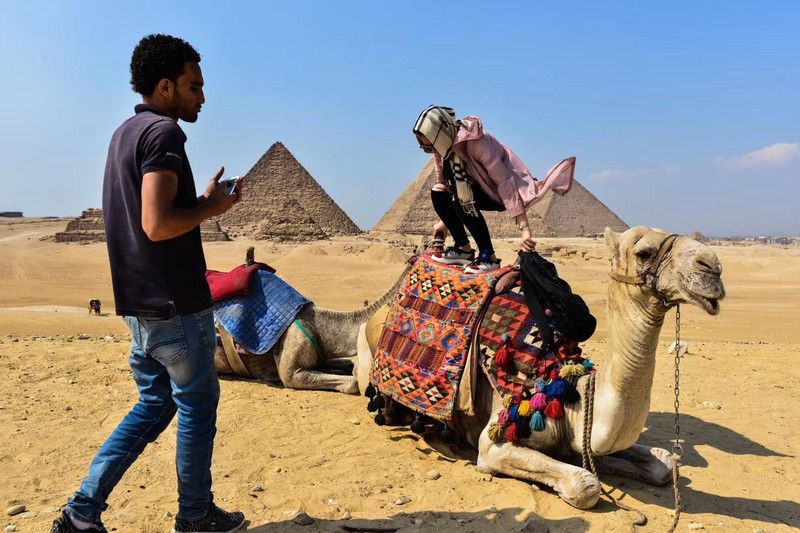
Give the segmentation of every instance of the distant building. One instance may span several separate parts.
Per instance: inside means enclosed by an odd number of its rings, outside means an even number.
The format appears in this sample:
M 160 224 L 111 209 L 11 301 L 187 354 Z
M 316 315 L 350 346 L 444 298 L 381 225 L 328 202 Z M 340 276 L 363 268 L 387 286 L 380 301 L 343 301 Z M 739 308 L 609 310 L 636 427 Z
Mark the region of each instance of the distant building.
M 15 218 L 23 217 L 23 213 L 22 212 L 10 211 L 4 211 L 0 212 L 0 217 Z

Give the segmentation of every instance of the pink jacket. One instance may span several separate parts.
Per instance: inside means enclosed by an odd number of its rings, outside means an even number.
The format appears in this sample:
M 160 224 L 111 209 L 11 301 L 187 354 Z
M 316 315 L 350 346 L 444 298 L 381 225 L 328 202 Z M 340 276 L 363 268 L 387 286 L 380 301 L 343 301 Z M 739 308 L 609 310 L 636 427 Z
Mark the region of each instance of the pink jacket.
M 514 217 L 525 212 L 526 208 L 542 199 L 550 189 L 563 196 L 571 187 L 574 175 L 575 157 L 568 157 L 550 169 L 542 180 L 535 179 L 526 166 L 512 151 L 483 129 L 481 120 L 475 116 L 467 116 L 461 120 L 468 121 L 469 125 L 462 124 L 457 133 L 453 149 L 466 163 L 469 173 L 489 196 L 503 205 L 510 216 Z M 444 161 L 438 153 L 434 153 L 435 165 L 438 181 L 444 182 L 442 166 Z

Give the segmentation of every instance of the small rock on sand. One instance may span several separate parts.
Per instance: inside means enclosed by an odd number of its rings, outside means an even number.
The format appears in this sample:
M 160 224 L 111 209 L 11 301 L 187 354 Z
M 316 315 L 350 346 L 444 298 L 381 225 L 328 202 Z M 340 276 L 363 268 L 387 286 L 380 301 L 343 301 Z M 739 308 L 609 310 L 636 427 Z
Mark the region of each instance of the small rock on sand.
M 17 504 L 19 505 L 14 505 L 10 507 L 6 510 L 6 514 L 9 516 L 13 516 L 21 513 L 25 511 L 27 507 L 23 504 Z

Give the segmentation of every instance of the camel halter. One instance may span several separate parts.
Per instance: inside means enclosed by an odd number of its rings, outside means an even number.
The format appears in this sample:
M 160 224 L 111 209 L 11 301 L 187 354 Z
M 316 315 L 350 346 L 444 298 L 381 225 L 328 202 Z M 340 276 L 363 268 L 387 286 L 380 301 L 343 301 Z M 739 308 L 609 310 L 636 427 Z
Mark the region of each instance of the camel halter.
M 672 447 L 673 465 L 673 482 L 675 505 L 673 522 L 668 532 L 673 533 L 679 521 L 682 507 L 679 486 L 679 466 L 684 452 L 680 442 L 679 409 L 680 316 L 680 305 L 675 303 L 676 311 L 676 332 L 674 405 L 675 411 L 674 423 L 675 439 Z M 658 294 L 666 307 L 670 306 L 665 295 L 657 289 L 658 269 L 664 257 L 670 251 L 679 234 L 669 234 L 659 245 L 659 250 L 654 262 L 642 277 L 624 275 L 612 271 L 609 277 L 619 282 L 635 285 L 647 286 Z M 584 469 L 590 469 L 593 474 L 598 477 L 591 449 L 591 434 L 592 430 L 595 383 L 595 374 L 591 374 L 588 379 L 585 395 L 587 402 L 584 412 L 582 459 Z M 636 508 L 623 504 L 617 500 L 601 486 L 601 492 L 621 509 L 638 513 L 641 517 L 632 523 L 632 530 L 636 531 L 636 526 L 642 526 L 646 524 L 648 519 L 642 511 Z M 646 281 L 648 277 L 652 280 L 650 284 Z

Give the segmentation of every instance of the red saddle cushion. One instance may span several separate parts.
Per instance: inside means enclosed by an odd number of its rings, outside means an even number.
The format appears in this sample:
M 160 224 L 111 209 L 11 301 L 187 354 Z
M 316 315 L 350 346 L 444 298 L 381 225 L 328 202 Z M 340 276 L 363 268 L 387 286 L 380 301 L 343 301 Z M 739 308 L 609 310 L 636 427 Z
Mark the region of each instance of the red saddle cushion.
M 250 293 L 252 286 L 252 281 L 254 273 L 260 270 L 268 270 L 274 273 L 277 271 L 265 263 L 256 262 L 249 265 L 240 265 L 228 272 L 224 272 L 213 270 L 206 270 L 206 277 L 211 293 L 213 302 L 233 297 L 245 296 Z

